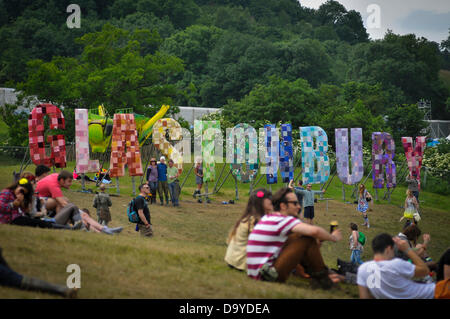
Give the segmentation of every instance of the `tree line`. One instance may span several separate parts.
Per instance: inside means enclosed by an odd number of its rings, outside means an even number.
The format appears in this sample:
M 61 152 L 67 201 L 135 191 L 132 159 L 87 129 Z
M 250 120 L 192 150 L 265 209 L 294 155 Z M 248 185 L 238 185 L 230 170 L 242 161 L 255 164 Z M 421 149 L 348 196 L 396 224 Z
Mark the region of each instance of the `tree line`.
M 432 115 L 434 119 L 450 119 L 449 89 L 439 77 L 440 69 L 450 69 L 450 37 L 440 44 L 412 35 L 397 35 L 390 31 L 380 40 L 370 40 L 359 13 L 345 8 L 336 1 L 328 1 L 316 10 L 303 7 L 295 0 L 137 0 L 77 0 L 81 10 L 81 28 L 69 29 L 66 25 L 68 0 L 8 1 L 0 0 L 0 85 L 19 89 L 26 95 L 35 95 L 42 100 L 65 106 L 69 117 L 69 110 L 76 107 L 93 108 L 103 103 L 109 111 L 132 106 L 136 112 L 152 116 L 162 103 L 203 107 L 223 107 L 222 119 L 231 125 L 241 122 L 253 123 L 256 128 L 267 122 L 291 123 L 296 127 L 303 125 L 320 125 L 329 133 L 337 127 L 363 127 L 365 133 L 389 129 L 398 142 L 401 136 L 417 136 L 426 127 L 421 113 L 415 105 L 420 98 L 432 100 Z M 4 115 L 17 144 L 22 138 L 16 124 L 21 120 L 11 107 Z M 366 143 L 371 138 L 364 135 Z

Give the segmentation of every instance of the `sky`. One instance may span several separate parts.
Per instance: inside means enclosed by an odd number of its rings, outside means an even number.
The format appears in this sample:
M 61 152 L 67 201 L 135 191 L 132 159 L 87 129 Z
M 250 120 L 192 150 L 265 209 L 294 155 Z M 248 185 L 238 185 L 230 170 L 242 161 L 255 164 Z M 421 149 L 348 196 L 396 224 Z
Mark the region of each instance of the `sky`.
M 337 0 L 348 10 L 354 10 L 360 12 L 367 30 L 371 39 L 378 39 L 383 38 L 388 29 L 392 30 L 395 34 L 406 34 L 413 33 L 420 37 L 424 37 L 428 39 L 439 43 L 448 38 L 450 25 L 450 0 Z M 316 9 L 327 0 L 298 0 L 302 6 Z M 372 8 L 368 14 L 369 5 L 378 5 L 380 22 L 379 27 L 375 25 L 373 19 L 375 12 Z

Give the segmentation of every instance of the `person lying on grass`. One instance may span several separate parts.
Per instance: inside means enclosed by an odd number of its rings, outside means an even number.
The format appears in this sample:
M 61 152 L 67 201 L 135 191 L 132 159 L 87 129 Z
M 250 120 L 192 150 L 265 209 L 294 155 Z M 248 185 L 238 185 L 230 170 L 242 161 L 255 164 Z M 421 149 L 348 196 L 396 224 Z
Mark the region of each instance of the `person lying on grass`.
M 26 276 L 18 273 L 13 270 L 8 264 L 2 255 L 2 248 L 0 248 L 0 286 L 4 286 L 26 290 L 30 290 L 43 292 L 53 294 L 59 295 L 66 298 L 77 298 L 77 289 L 70 289 L 65 286 L 53 284 L 39 279 Z
M 314 288 L 330 289 L 333 285 L 333 281 L 339 281 L 336 274 L 330 274 L 328 269 L 324 263 L 320 250 L 321 241 L 331 241 L 336 242 L 342 239 L 341 231 L 337 229 L 330 234 L 322 228 L 304 223 L 297 218 L 300 206 L 296 195 L 291 188 L 281 188 L 273 197 L 273 203 L 275 212 L 264 215 L 254 228 L 249 237 L 247 247 L 247 273 L 249 277 L 259 280 L 285 282 L 299 263 L 311 277 L 311 283 Z

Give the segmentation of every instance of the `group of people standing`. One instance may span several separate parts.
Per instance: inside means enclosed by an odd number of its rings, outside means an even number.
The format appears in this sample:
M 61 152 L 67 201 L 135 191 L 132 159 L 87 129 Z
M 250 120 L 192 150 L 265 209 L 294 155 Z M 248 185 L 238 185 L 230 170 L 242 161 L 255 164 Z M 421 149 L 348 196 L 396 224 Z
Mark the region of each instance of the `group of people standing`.
M 148 184 L 150 188 L 149 201 L 150 204 L 156 204 L 157 200 L 157 192 L 159 197 L 161 207 L 164 203 L 168 206 L 170 201 L 174 207 L 179 206 L 179 198 L 181 190 L 179 179 L 180 174 L 172 159 L 169 159 L 167 166 L 164 155 L 160 157 L 160 161 L 158 164 L 155 158 L 150 158 L 150 164 L 147 169 L 146 178 Z M 194 199 L 198 197 L 197 201 L 201 203 L 202 201 L 200 197 L 203 184 L 203 168 L 201 160 L 197 159 L 194 165 L 194 171 L 196 184 L 196 188 L 193 194 Z M 207 202 L 209 202 L 209 198 L 205 194 Z
M 158 192 L 161 207 L 164 205 L 164 199 L 167 206 L 169 205 L 169 192 L 170 194 L 170 200 L 173 206 L 179 206 L 180 185 L 178 177 L 180 175 L 177 168 L 175 167 L 172 159 L 169 159 L 167 167 L 164 155 L 160 159 L 160 163 L 157 163 L 156 158 L 151 158 L 149 167 L 147 169 L 146 177 L 150 190 L 150 204 L 156 204 L 156 193 Z

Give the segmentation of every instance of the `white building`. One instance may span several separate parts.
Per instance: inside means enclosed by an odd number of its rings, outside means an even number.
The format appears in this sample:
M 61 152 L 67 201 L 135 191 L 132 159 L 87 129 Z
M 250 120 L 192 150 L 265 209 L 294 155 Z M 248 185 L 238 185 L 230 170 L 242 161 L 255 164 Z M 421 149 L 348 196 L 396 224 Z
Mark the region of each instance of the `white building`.
M 217 112 L 221 112 L 221 109 L 217 108 L 205 108 L 197 107 L 179 106 L 180 111 L 178 114 L 174 115 L 174 118 L 177 119 L 181 117 L 183 118 L 191 124 L 193 125 L 194 124 L 194 120 L 198 120 L 202 118 L 204 115 L 211 114 Z

